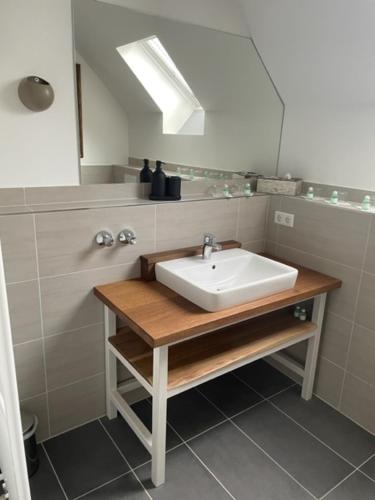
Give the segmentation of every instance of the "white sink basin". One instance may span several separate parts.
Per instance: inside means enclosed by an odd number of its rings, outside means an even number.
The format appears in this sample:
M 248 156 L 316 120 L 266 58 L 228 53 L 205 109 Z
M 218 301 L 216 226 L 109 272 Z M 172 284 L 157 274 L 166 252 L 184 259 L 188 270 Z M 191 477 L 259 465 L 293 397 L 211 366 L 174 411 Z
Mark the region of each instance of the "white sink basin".
M 298 274 L 298 270 L 286 265 L 241 249 L 232 249 L 212 253 L 210 260 L 203 260 L 201 256 L 189 257 L 162 262 L 156 264 L 156 279 L 182 296 L 204 309 L 210 311 L 217 311 L 276 293 L 294 287 Z

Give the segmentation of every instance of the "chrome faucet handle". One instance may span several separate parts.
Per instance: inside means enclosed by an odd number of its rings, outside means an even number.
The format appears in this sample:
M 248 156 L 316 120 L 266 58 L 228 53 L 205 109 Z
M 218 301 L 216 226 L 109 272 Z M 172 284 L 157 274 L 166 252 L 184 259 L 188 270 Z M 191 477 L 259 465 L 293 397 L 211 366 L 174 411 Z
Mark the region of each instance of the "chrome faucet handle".
M 114 244 L 114 239 L 111 233 L 107 231 L 103 230 L 103 231 L 98 232 L 95 237 L 95 242 L 101 247 L 110 247 Z
M 211 233 L 205 233 L 204 236 L 203 244 L 206 245 L 214 245 L 216 242 L 216 237 Z
M 135 234 L 132 230 L 128 229 L 125 229 L 119 233 L 118 238 L 119 242 L 120 242 L 125 245 L 125 244 L 129 244 L 132 245 L 136 244 L 136 238 Z

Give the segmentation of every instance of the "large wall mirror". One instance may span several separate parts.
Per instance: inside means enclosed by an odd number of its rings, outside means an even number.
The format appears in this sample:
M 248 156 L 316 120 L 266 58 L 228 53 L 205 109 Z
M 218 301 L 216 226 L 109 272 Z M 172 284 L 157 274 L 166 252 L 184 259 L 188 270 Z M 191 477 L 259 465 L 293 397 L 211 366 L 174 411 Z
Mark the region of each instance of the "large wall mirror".
M 264 175 L 276 175 L 283 113 L 283 105 L 261 60 L 251 39 L 139 13 L 106 1 L 86 0 L 72 0 L 73 10 L 75 51 L 79 82 L 81 117 L 81 183 L 137 182 L 143 158 L 166 161 L 166 170 L 176 171 L 186 180 L 235 177 L 251 171 Z

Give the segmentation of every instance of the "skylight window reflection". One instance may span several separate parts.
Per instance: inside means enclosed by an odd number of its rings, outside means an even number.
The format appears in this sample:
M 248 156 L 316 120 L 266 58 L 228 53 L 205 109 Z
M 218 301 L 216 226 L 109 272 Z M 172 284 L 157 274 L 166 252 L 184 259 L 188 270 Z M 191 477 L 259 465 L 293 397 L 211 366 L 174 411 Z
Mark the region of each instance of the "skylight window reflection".
M 155 35 L 117 48 L 119 53 L 163 114 L 163 134 L 172 134 L 203 135 L 205 114 L 203 109 L 192 90 L 160 41 Z

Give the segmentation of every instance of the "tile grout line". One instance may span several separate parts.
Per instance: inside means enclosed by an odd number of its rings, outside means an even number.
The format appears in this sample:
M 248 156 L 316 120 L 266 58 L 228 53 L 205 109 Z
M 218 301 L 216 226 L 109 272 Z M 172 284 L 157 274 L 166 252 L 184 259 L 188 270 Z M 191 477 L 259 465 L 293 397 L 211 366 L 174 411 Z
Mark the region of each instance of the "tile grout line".
M 268 402 L 270 403 L 273 408 L 274 408 L 286 417 L 316 440 L 325 447 L 327 448 L 341 459 L 347 463 L 349 465 L 354 468 L 356 468 L 356 466 L 347 459 L 341 455 L 335 450 L 305 427 L 281 409 L 274 403 L 270 400 Z
M 240 201 L 237 202 L 236 215 L 236 223 L 235 234 L 235 238 L 238 242 L 239 238 L 239 234 L 240 218 Z
M 311 496 L 316 500 L 318 499 L 293 476 L 285 469 L 270 455 L 257 443 L 240 428 L 232 419 L 236 417 L 230 417 L 226 419 L 251 442 L 265 455 L 278 467 L 287 475 L 297 484 Z M 212 405 L 221 413 L 225 416 L 224 412 L 221 411 L 220 408 L 215 405 L 210 399 L 200 392 L 201 395 Z M 266 400 L 261 402 L 264 403 L 268 401 Z M 257 392 L 258 395 L 262 397 L 259 393 Z
M 129 469 L 128 471 L 94 488 L 83 493 L 78 496 L 73 498 L 72 500 L 78 500 L 85 497 L 85 496 L 94 492 L 100 489 L 105 486 L 106 486 L 119 479 L 127 475 L 132 473 L 131 469 L 130 471 Z
M 188 449 L 192 454 L 201 464 L 209 473 L 223 489 L 233 500 L 238 500 L 232 494 L 216 476 L 205 463 L 195 452 L 191 447 L 188 442 L 185 441 L 182 437 L 176 430 L 168 421 L 168 426 L 169 424 L 171 428 L 182 441 L 183 443 Z M 221 423 L 225 423 L 225 420 L 222 422 Z
M 109 438 L 122 458 L 129 468 L 129 472 L 132 472 L 138 482 L 148 498 L 151 500 L 153 499 L 143 484 L 140 480 L 137 474 L 131 466 L 130 464 L 109 432 L 105 427 L 101 421 L 102 420 L 98 419 L 100 425 L 103 429 L 108 438 Z
M 91 268 L 79 269 L 75 271 L 53 275 L 44 275 L 39 278 L 41 281 L 64 277 L 67 276 L 77 275 L 78 274 L 104 270 L 118 268 L 138 264 L 138 258 L 133 259 L 133 260 L 116 264 Z M 27 281 L 32 281 L 31 279 Z
M 34 215 L 32 214 L 34 235 L 36 264 L 37 280 L 39 304 L 40 321 L 42 337 L 42 352 L 43 358 L 44 380 L 45 385 L 46 405 L 47 412 L 48 430 L 48 435 L 51 436 L 51 425 L 50 410 L 48 389 L 47 366 L 46 354 L 45 339 L 45 335 L 44 322 L 42 302 L 41 289 L 40 279 L 39 258 L 37 239 L 36 220 Z
M 55 434 L 54 434 L 48 438 L 41 441 L 40 444 L 43 444 L 51 439 L 53 439 L 61 436 L 71 431 L 73 431 L 82 427 L 88 424 L 95 422 L 99 418 L 101 418 L 105 415 L 103 415 L 99 417 L 95 417 L 84 422 L 68 428 L 68 429 L 62 431 Z
M 344 391 L 344 389 L 348 371 L 347 369 L 349 364 L 351 347 L 355 328 L 358 308 L 360 293 L 363 281 L 364 273 L 364 268 L 367 256 L 368 247 L 372 228 L 372 217 L 369 221 L 368 226 L 365 246 L 362 258 L 360 272 L 360 277 L 354 305 L 353 316 L 353 320 L 352 327 L 350 333 L 347 351 L 345 360 L 344 373 L 337 408 L 341 410 Z
M 65 388 L 70 387 L 78 383 L 80 383 L 94 378 L 99 376 L 100 375 L 104 375 L 106 371 L 102 371 L 95 374 L 87 376 L 69 383 L 62 386 L 60 386 L 54 387 L 48 390 L 48 393 L 54 392 Z
M 375 453 L 373 455 L 364 461 L 349 474 L 346 476 L 337 484 L 327 492 L 323 495 L 321 496 L 319 500 L 322 500 L 328 497 L 329 494 L 331 493 L 353 475 L 357 472 L 361 473 L 363 475 L 375 483 L 375 480 L 369 477 L 360 470 L 360 468 L 364 466 L 371 458 L 375 457 Z
M 185 445 L 192 454 L 203 466 L 216 481 L 226 492 L 233 500 L 237 500 L 215 475 L 203 461 L 194 451 L 190 446 L 188 442 L 196 436 L 191 437 L 188 441 L 183 438 L 172 425 L 167 418 L 167 424 L 172 430 L 179 438 L 181 442 L 180 446 Z M 216 424 L 198 435 L 201 435 L 218 426 L 224 423 L 227 419 L 226 415 L 224 420 Z M 148 399 L 148 403 L 152 406 L 152 402 Z M 174 447 L 177 448 L 178 446 Z
M 281 470 L 289 477 L 306 492 L 315 500 L 318 500 L 317 497 L 304 486 L 290 473 L 284 468 L 270 455 L 257 443 L 240 428 L 236 423 L 231 420 L 230 421 L 235 428 L 239 431 L 251 442 L 266 456 Z
M 313 433 L 277 406 L 272 400 L 272 399 L 278 395 L 275 394 L 265 400 L 274 408 L 302 429 L 316 440 L 325 447 L 327 448 L 341 459 L 351 466 L 351 467 L 356 468 L 356 466 L 347 459 L 341 455 Z M 260 395 L 257 391 L 248 384 L 247 385 L 255 392 Z M 295 386 L 300 384 L 294 384 L 294 386 L 290 386 L 288 389 Z M 238 379 L 245 383 L 239 376 Z
M 64 488 L 63 487 L 59 477 L 57 473 L 50 457 L 43 443 L 41 445 L 44 452 L 51 468 L 62 491 L 64 495 L 66 500 L 69 500 Z
M 99 322 L 97 323 L 89 324 L 75 329 L 67 330 L 54 334 L 50 335 L 46 335 L 33 339 L 22 342 L 14 343 L 13 346 L 14 347 L 27 344 L 44 339 L 47 339 L 52 338 L 70 333 L 73 333 L 80 330 L 87 328 L 91 328 L 96 326 L 103 325 L 103 322 Z

